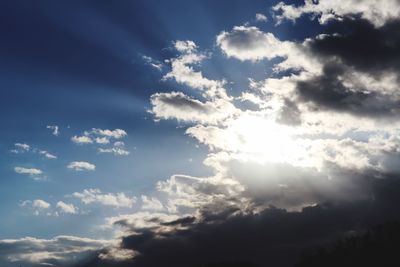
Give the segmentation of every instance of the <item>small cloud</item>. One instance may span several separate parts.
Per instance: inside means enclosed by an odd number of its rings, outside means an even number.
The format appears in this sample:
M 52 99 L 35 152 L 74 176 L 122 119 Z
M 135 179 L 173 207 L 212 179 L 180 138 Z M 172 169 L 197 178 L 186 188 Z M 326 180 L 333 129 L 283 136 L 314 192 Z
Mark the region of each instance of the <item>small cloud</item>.
M 51 204 L 45 201 L 40 199 L 37 199 L 32 201 L 30 200 L 25 200 L 20 203 L 19 206 L 31 209 L 33 211 L 34 215 L 38 215 L 42 213 L 42 212 L 46 212 L 50 209 L 51 205 Z
M 113 153 L 114 155 L 125 156 L 129 155 L 130 153 L 130 152 L 122 148 L 114 147 L 112 148 L 106 148 L 108 149 L 99 148 L 98 151 L 100 153 Z
M 110 130 L 108 129 L 102 129 L 94 128 L 89 132 L 85 132 L 85 135 L 90 135 L 90 134 L 94 135 L 103 136 L 111 138 L 119 139 L 124 137 L 127 136 L 127 132 L 121 129 Z
M 93 141 L 90 137 L 86 136 L 74 136 L 71 138 L 71 142 L 72 141 L 77 144 L 89 144 L 93 143 Z
M 57 159 L 57 156 L 54 155 L 44 150 L 39 150 L 39 151 L 38 153 L 45 156 L 46 158 L 51 159 Z
M 98 203 L 107 206 L 111 206 L 119 208 L 124 207 L 131 208 L 136 201 L 136 197 L 129 197 L 122 193 L 115 193 L 117 194 L 109 193 L 103 193 L 98 189 L 86 189 L 82 192 L 76 192 L 71 195 L 81 200 L 85 204 Z
M 267 16 L 263 14 L 259 13 L 257 13 L 256 16 L 256 21 L 259 22 L 267 22 L 268 20 Z
M 59 127 L 56 125 L 49 125 L 45 128 L 52 130 L 52 134 L 55 136 L 59 136 L 60 132 L 59 131 Z
M 72 204 L 68 204 L 62 201 L 58 201 L 56 205 L 57 208 L 60 209 L 61 212 L 71 214 L 76 214 L 77 212 L 77 207 L 76 207 Z
M 32 202 L 32 207 L 38 209 L 49 209 L 51 205 L 51 204 L 45 201 L 40 199 L 37 199 Z
M 143 54 L 142 58 L 145 62 L 148 66 L 149 65 L 154 68 L 160 71 L 162 70 L 163 64 L 160 62 L 148 56 L 144 55 Z
M 11 152 L 17 154 L 27 152 L 30 150 L 30 146 L 28 144 L 24 143 L 16 143 L 14 144 L 15 148 L 16 149 L 11 150 Z
M 74 161 L 70 163 L 69 163 L 67 167 L 67 168 L 72 169 L 76 171 L 90 170 L 91 171 L 95 170 L 95 165 L 88 162 L 78 161 Z
M 27 174 L 32 176 L 41 175 L 43 173 L 40 169 L 32 168 L 16 167 L 15 166 L 14 170 L 16 173 L 21 174 Z
M 109 144 L 110 142 L 110 140 L 106 137 L 97 137 L 96 139 L 95 137 L 95 142 L 98 144 Z
M 174 43 L 175 48 L 178 52 L 183 53 L 191 53 L 195 51 L 196 51 L 197 47 L 195 43 L 192 41 L 188 40 L 184 41 L 179 40 L 175 42 Z
M 125 149 L 125 143 L 121 141 L 116 141 L 118 142 L 114 142 L 114 147 L 110 148 L 98 148 L 98 153 L 111 153 L 115 155 L 124 156 L 126 156 L 130 154 L 130 152 L 129 151 Z

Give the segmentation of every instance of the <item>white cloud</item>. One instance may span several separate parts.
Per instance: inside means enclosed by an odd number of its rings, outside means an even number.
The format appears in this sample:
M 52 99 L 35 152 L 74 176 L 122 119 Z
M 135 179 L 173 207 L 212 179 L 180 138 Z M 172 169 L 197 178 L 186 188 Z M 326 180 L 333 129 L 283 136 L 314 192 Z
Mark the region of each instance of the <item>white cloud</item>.
M 192 53 L 196 51 L 197 49 L 197 48 L 196 44 L 192 41 L 188 40 L 184 41 L 179 40 L 175 42 L 174 43 L 175 48 L 178 52 L 183 53 Z
M 74 162 L 70 162 L 67 166 L 67 168 L 72 169 L 76 171 L 90 170 L 91 171 L 95 170 L 96 166 L 93 164 L 88 162 L 78 161 L 72 161 Z
M 32 201 L 30 200 L 26 200 L 21 202 L 20 205 L 21 207 L 28 208 L 33 212 L 33 214 L 37 216 L 43 214 L 49 216 L 53 215 L 52 214 L 50 210 L 51 204 L 45 201 L 40 199 L 37 199 Z
M 130 152 L 129 151 L 125 149 L 125 143 L 121 141 L 116 141 L 118 142 L 114 142 L 113 147 L 109 148 L 98 148 L 98 153 L 111 153 L 117 156 L 126 156 L 130 154 Z
M 182 54 L 175 58 L 170 59 L 169 61 L 171 65 L 171 71 L 164 76 L 163 79 L 175 79 L 176 83 L 184 84 L 193 88 L 204 92 L 204 97 L 217 97 L 223 99 L 228 99 L 224 88 L 223 87 L 225 83 L 224 81 L 214 80 L 209 79 L 203 76 L 202 72 L 195 71 L 193 67 L 194 65 L 198 65 L 207 57 L 204 54 L 197 52 L 197 46 L 191 41 L 176 41 L 175 44 L 175 49 Z
M 86 136 L 74 136 L 70 139 L 75 143 L 80 144 L 89 144 L 93 143 L 93 141 L 90 137 Z
M 16 173 L 21 174 L 28 174 L 32 176 L 41 175 L 43 173 L 40 169 L 32 168 L 19 167 L 15 167 L 14 170 Z
M 16 147 L 23 150 L 28 151 L 29 151 L 30 147 L 28 144 L 22 143 L 15 143 L 15 147 Z
M 275 37 L 272 33 L 265 33 L 261 31 L 256 27 L 235 26 L 231 32 L 221 32 L 217 37 L 217 44 L 228 57 L 234 57 L 243 60 L 252 60 L 252 61 L 264 59 L 271 59 L 277 57 L 285 57 L 293 47 L 292 43 L 288 42 L 282 42 Z
M 288 5 L 282 2 L 273 7 L 275 13 L 275 17 L 279 23 L 286 19 L 294 21 L 299 18 L 304 14 L 314 14 L 319 16 L 319 21 L 323 24 L 332 19 L 340 20 L 347 16 L 361 15 L 361 17 L 370 21 L 377 27 L 382 26 L 386 22 L 400 17 L 400 6 L 398 0 L 387 0 L 383 1 L 379 0 L 370 0 L 366 1 L 352 0 L 343 1 L 339 0 L 319 0 L 317 4 L 316 2 L 311 0 L 305 0 L 303 5 L 296 6 L 292 5 Z
M 6 239 L 0 240 L 0 266 L 12 266 L 16 265 L 27 266 L 56 266 L 65 267 L 77 264 L 96 253 L 105 250 L 103 254 L 107 253 L 107 251 L 115 248 L 119 244 L 114 240 L 98 240 L 72 236 L 58 236 L 51 239 L 39 239 L 31 237 L 26 237 L 19 239 Z M 121 258 L 121 260 L 125 260 L 127 258 Z M 112 255 L 109 255 L 110 260 Z
M 263 14 L 259 13 L 257 13 L 256 16 L 256 21 L 261 22 L 267 22 L 268 20 L 267 16 Z
M 30 151 L 30 146 L 28 144 L 24 143 L 16 143 L 14 144 L 15 148 L 16 149 L 11 150 L 11 152 L 17 154 Z
M 71 195 L 81 200 L 85 204 L 97 203 L 102 205 L 115 207 L 120 208 L 131 208 L 136 201 L 136 198 L 127 196 L 123 193 L 118 193 L 114 194 L 110 193 L 103 193 L 98 189 L 86 189 L 82 192 L 76 192 Z
M 39 150 L 39 151 L 38 153 L 45 156 L 46 158 L 51 159 L 57 159 L 57 156 L 54 155 L 44 150 Z
M 143 195 L 141 196 L 142 204 L 142 209 L 149 210 L 157 210 L 159 211 L 164 209 L 164 207 L 160 200 L 154 197 L 150 197 Z
M 99 144 L 109 144 L 110 142 L 110 140 L 106 137 L 99 137 L 95 138 L 96 143 Z
M 158 70 L 159 71 L 161 71 L 163 67 L 163 64 L 160 62 L 148 56 L 144 55 L 143 54 L 142 59 L 147 63 L 145 64 L 149 65 L 154 68 Z
M 180 92 L 172 92 L 168 93 L 156 93 L 151 96 L 151 101 L 152 107 L 151 111 L 157 119 L 169 119 L 173 118 L 179 121 L 192 122 L 216 123 L 232 115 L 236 112 L 236 108 L 229 102 L 225 101 L 217 101 L 219 100 L 208 101 L 204 103 L 196 99 L 190 97 Z
M 56 125 L 49 125 L 45 128 L 52 130 L 52 134 L 55 136 L 59 136 L 60 132 L 59 131 L 59 127 Z
M 94 135 L 103 136 L 111 138 L 119 139 L 124 137 L 127 136 L 127 132 L 121 129 L 110 130 L 108 129 L 102 129 L 94 128 L 89 132 L 85 132 L 85 135 Z
M 60 209 L 61 212 L 71 214 L 76 214 L 78 209 L 72 204 L 68 204 L 62 201 L 58 201 L 56 205 L 56 207 Z
M 122 148 L 116 147 L 112 147 L 114 148 L 98 148 L 98 152 L 101 153 L 111 153 L 115 155 L 124 156 L 126 156 L 130 154 L 130 152 Z
M 51 204 L 45 201 L 40 199 L 37 199 L 32 202 L 32 206 L 33 208 L 42 209 L 49 209 L 51 205 Z

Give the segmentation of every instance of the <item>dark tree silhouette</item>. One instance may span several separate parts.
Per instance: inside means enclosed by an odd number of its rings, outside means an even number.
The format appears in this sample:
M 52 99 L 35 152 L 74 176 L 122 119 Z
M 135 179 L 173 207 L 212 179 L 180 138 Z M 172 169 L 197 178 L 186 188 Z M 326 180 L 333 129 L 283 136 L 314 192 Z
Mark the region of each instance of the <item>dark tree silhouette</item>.
M 389 267 L 400 266 L 400 222 L 392 222 L 376 226 L 368 230 L 362 234 L 354 235 L 341 240 L 329 248 L 320 248 L 309 255 L 304 256 L 295 267 L 335 267 L 339 266 L 344 267 L 356 267 L 360 266 L 365 267 L 373 266 L 376 267 L 380 266 Z

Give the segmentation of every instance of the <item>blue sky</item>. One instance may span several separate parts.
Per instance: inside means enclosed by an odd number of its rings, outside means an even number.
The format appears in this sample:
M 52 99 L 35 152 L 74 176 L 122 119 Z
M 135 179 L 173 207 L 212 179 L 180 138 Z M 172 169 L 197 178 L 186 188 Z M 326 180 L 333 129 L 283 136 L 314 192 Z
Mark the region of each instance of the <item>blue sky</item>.
M 78 3 L 44 1 L 39 4 L 27 1 L 3 2 L 1 10 L 3 40 L 1 44 L 1 96 L 2 115 L 1 148 L 3 154 L 1 168 L 1 193 L 4 199 L 0 207 L 2 213 L 11 214 L 2 223 L 1 238 L 17 238 L 30 235 L 46 238 L 60 234 L 68 234 L 98 236 L 85 226 L 75 222 L 82 220 L 78 216 L 44 219 L 29 213 L 19 207 L 20 201 L 27 199 L 56 199 L 72 192 L 94 187 L 109 192 L 123 191 L 136 195 L 153 190 L 155 182 L 176 173 L 195 175 L 204 175 L 211 172 L 202 163 L 206 153 L 204 146 L 196 147 L 196 142 L 183 134 L 184 130 L 171 121 L 154 122 L 152 115 L 148 113 L 150 95 L 156 92 L 180 89 L 190 93 L 190 89 L 170 81 L 160 81 L 169 66 L 163 66 L 162 72 L 151 67 L 142 56 L 147 56 L 161 62 L 175 53 L 172 46 L 173 41 L 183 39 L 192 40 L 216 55 L 204 64 L 204 72 L 214 78 L 228 77 L 232 82 L 231 90 L 238 93 L 247 82 L 240 75 L 259 79 L 269 71 L 264 63 L 239 66 L 235 60 L 226 60 L 214 44 L 216 35 L 223 30 L 227 30 L 238 24 L 251 21 L 261 28 L 272 29 L 280 36 L 292 35 L 296 38 L 304 38 L 310 30 L 299 32 L 293 30 L 290 24 L 282 25 L 277 31 L 271 23 L 255 23 L 255 13 L 268 14 L 269 3 L 264 1 L 234 1 L 231 12 L 222 12 L 226 7 L 226 2 L 204 1 L 177 1 L 169 4 L 156 1 L 123 1 L 115 5 L 105 1 L 90 1 Z M 70 138 L 92 128 L 109 129 L 124 129 L 128 134 L 124 141 L 130 154 L 126 156 L 99 155 L 94 147 L 73 144 Z M 31 152 L 20 154 L 11 153 L 15 143 L 24 143 L 38 149 L 46 150 L 58 156 L 58 160 L 50 160 Z M 65 166 L 73 160 L 89 161 L 97 165 L 96 172 L 72 173 Z M 14 166 L 42 169 L 48 181 L 35 181 L 30 176 L 14 173 Z M 60 136 L 54 136 L 47 125 L 58 125 Z M 100 221 L 102 214 L 86 215 L 85 220 Z
M 122 266 L 133 259 L 135 266 L 160 266 L 149 259 L 165 257 L 154 252 L 157 247 L 182 249 L 179 237 L 197 238 L 198 233 L 204 231 L 206 237 L 222 225 L 233 227 L 243 219 L 243 229 L 247 229 L 249 221 L 275 218 L 278 226 L 288 216 L 308 216 L 326 203 L 345 203 L 376 200 L 377 181 L 399 176 L 400 140 L 398 77 L 398 38 L 394 33 L 400 17 L 399 4 L 394 0 L 381 5 L 375 0 L 361 2 L 350 0 L 347 6 L 341 6 L 340 1 L 192 0 L 157 1 L 4 1 L 0 3 L 0 122 L 0 213 L 4 215 L 0 221 L 0 264 L 33 266 L 79 266 L 79 260 L 93 257 L 98 260 L 86 266 Z M 167 259 L 179 266 L 199 263 L 177 257 Z M 61 252 L 70 242 L 80 248 L 70 254 Z M 257 248 L 244 253 L 243 257 L 258 259 Z M 203 260 L 224 260 L 225 250 L 218 255 Z M 358 220 L 387 217 L 364 214 Z M 188 247 L 207 249 L 200 242 Z M 167 244 L 159 244 L 159 237 L 165 237 Z M 220 244 L 229 244 L 223 235 Z M 274 206 L 284 212 L 275 214 Z M 27 253 L 25 243 L 33 248 Z

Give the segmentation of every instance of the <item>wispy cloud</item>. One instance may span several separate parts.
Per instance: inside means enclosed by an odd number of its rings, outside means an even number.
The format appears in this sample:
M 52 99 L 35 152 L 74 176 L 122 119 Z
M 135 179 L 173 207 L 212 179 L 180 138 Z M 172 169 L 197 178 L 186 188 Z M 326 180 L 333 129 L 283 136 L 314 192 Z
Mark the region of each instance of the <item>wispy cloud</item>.
M 49 125 L 45 128 L 52 130 L 52 134 L 55 136 L 59 136 L 60 133 L 59 128 L 57 125 Z

